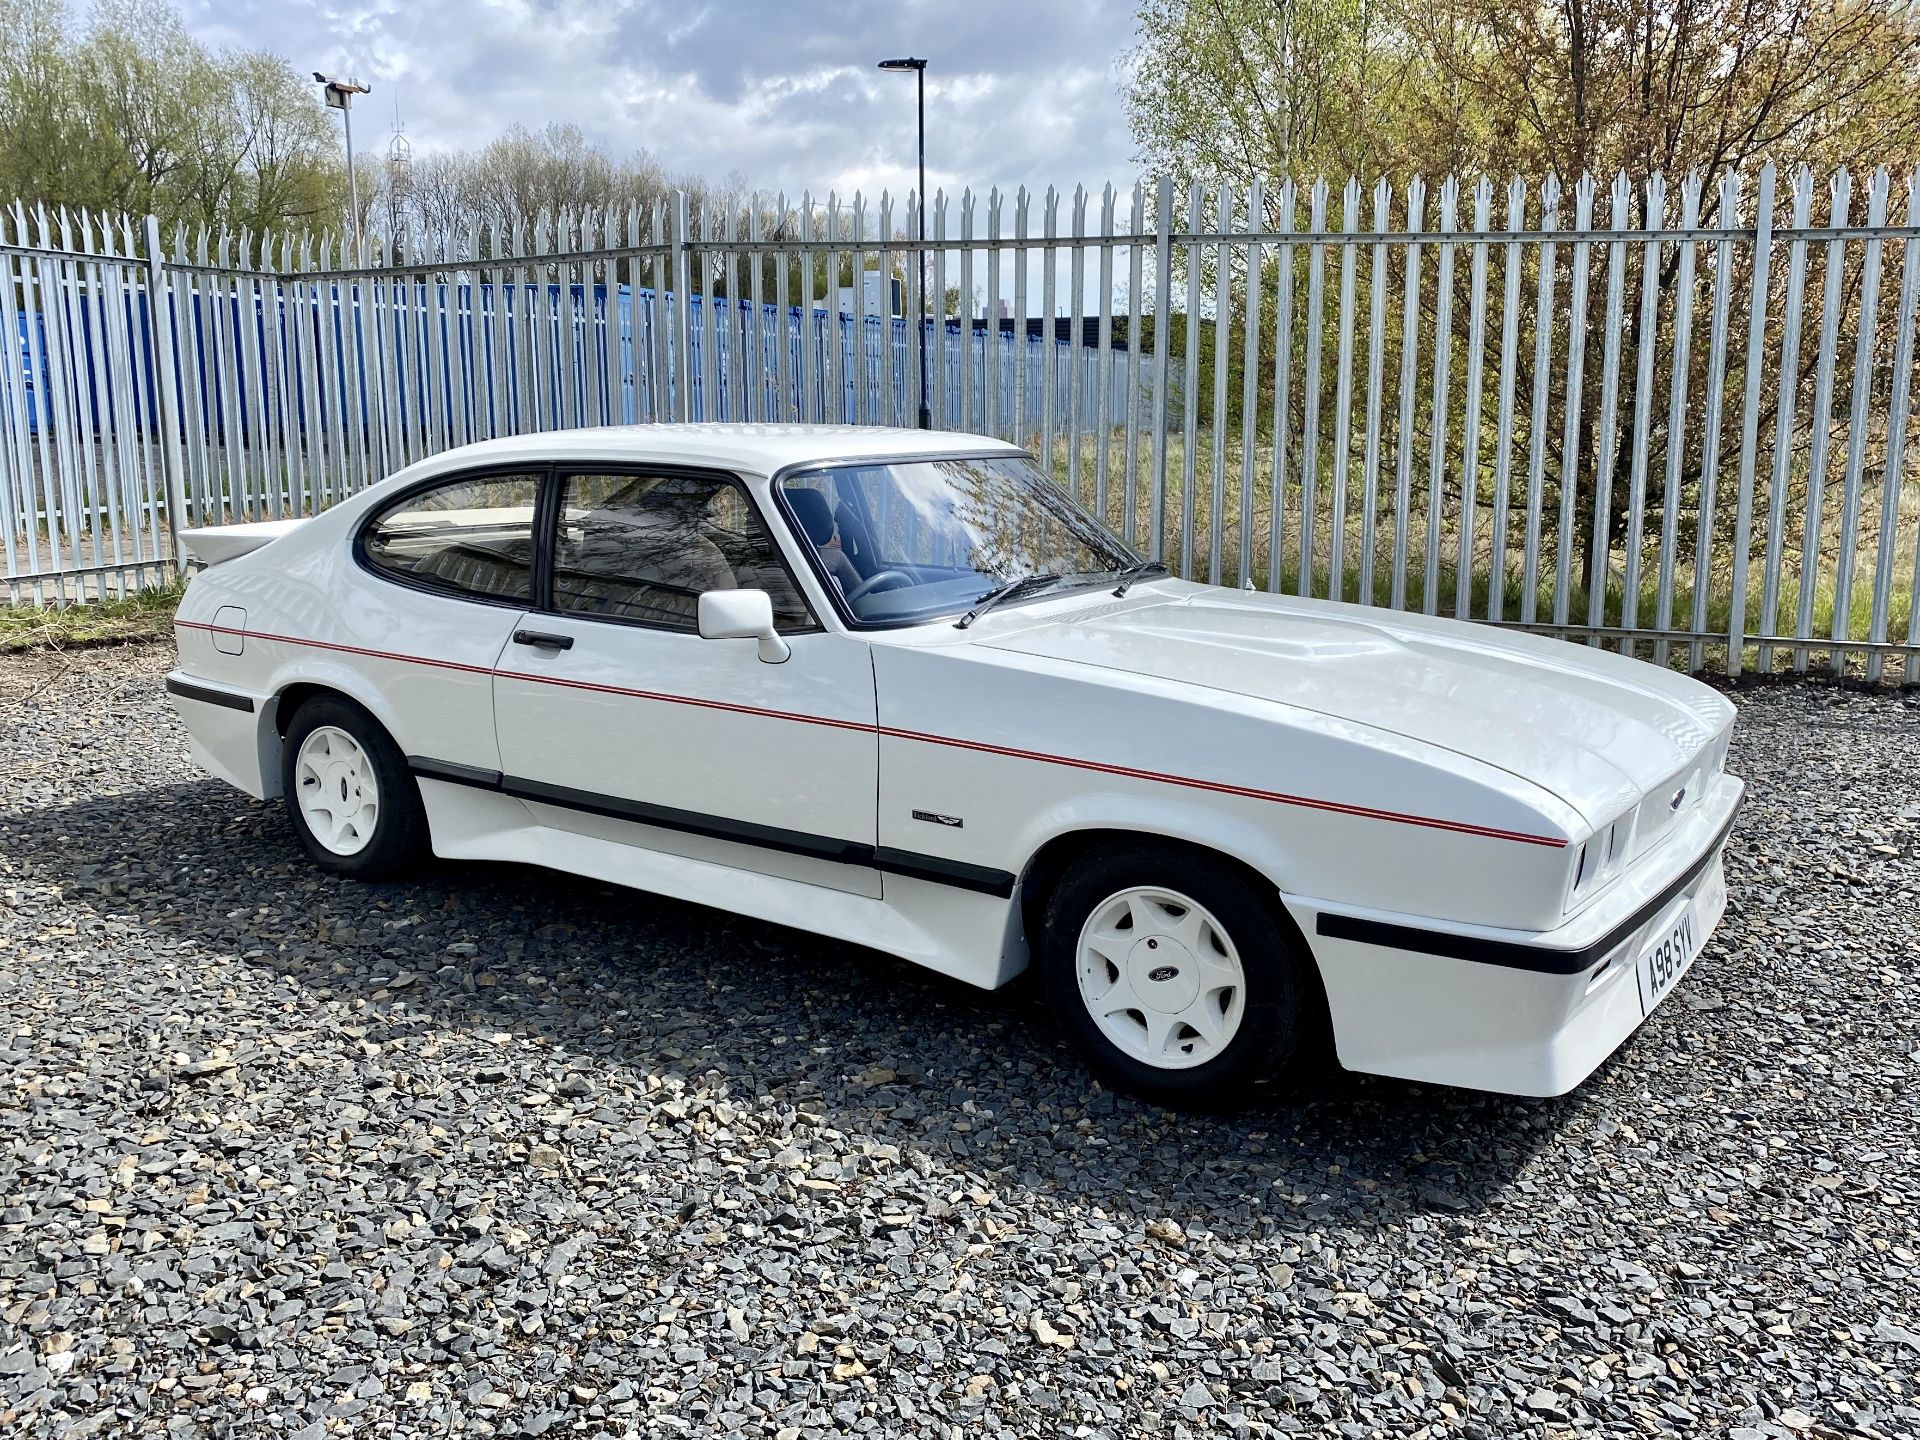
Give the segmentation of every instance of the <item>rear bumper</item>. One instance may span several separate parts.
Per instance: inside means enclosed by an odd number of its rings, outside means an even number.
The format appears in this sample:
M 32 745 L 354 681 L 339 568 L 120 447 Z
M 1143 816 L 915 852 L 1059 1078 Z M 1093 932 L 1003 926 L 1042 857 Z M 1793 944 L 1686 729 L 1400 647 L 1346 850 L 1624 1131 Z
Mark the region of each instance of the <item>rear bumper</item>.
M 190 675 L 177 669 L 168 674 L 164 683 L 171 703 L 187 729 L 193 760 L 211 773 L 259 799 L 273 799 L 280 791 L 276 746 L 266 745 L 268 737 L 278 740 L 270 721 L 270 697 Z
M 1726 907 L 1722 852 L 1745 788 L 1736 778 L 1723 776 L 1711 797 L 1648 861 L 1559 930 L 1533 934 L 1443 923 L 1289 900 L 1288 905 L 1310 942 L 1325 985 L 1340 1063 L 1353 1070 L 1518 1095 L 1545 1096 L 1563 1094 L 1580 1083 L 1645 1020 L 1636 968 L 1642 948 L 1692 902 L 1701 943 L 1717 925 Z

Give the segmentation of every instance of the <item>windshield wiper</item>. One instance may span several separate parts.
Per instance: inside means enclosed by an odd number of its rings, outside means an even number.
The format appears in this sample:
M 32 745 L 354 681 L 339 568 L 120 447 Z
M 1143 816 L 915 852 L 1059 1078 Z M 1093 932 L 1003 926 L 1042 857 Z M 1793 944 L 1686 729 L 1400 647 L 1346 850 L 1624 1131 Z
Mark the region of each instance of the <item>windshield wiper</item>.
M 979 597 L 973 608 L 955 622 L 954 628 L 965 629 L 1000 603 L 1028 590 L 1061 579 L 1056 573 L 1042 572 L 1024 576 L 1008 582 Z
M 1144 560 L 1130 567 L 1120 573 L 1116 587 L 1111 593 L 1116 597 L 1124 597 L 1131 586 L 1137 580 L 1155 572 L 1166 573 L 1167 567 L 1159 560 Z

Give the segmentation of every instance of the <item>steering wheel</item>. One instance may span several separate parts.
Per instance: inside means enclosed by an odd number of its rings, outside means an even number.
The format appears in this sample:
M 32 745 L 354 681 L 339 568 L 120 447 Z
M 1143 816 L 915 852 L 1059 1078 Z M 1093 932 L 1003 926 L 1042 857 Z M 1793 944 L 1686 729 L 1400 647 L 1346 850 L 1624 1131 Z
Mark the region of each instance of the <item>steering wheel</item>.
M 883 569 L 862 581 L 844 596 L 849 605 L 882 588 L 882 582 L 893 582 L 883 587 L 887 589 L 897 588 L 901 585 L 915 583 L 912 576 L 898 569 Z

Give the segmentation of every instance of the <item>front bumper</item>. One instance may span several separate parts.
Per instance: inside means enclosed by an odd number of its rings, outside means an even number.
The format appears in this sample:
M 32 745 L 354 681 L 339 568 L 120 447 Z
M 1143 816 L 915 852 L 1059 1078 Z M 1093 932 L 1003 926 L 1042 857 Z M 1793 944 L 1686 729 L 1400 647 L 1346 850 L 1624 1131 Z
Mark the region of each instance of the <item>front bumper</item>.
M 1288 898 L 1287 905 L 1310 942 L 1325 987 L 1340 1061 L 1347 1069 L 1518 1095 L 1557 1096 L 1577 1086 L 1645 1020 L 1636 970 L 1642 947 L 1691 902 L 1698 902 L 1694 917 L 1702 945 L 1725 911 L 1723 848 L 1745 789 L 1739 779 L 1723 775 L 1704 804 L 1603 896 L 1554 932 L 1533 933 L 1454 925 Z

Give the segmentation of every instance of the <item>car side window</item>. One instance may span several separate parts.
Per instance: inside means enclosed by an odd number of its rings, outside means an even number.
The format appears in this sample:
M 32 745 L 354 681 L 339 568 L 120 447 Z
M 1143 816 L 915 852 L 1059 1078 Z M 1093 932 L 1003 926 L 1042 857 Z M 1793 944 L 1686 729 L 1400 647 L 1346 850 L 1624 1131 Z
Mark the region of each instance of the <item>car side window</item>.
M 534 548 L 534 519 L 540 476 L 509 474 L 459 478 L 408 494 L 377 512 L 362 531 L 363 554 L 373 569 L 424 588 L 493 601 L 530 602 Z
M 811 629 L 815 620 L 792 581 L 757 510 L 738 483 L 726 478 L 681 474 L 571 474 L 563 479 L 553 566 L 553 605 L 562 612 L 613 618 L 692 633 L 697 630 L 698 595 L 708 590 L 757 588 L 770 594 L 777 629 Z

